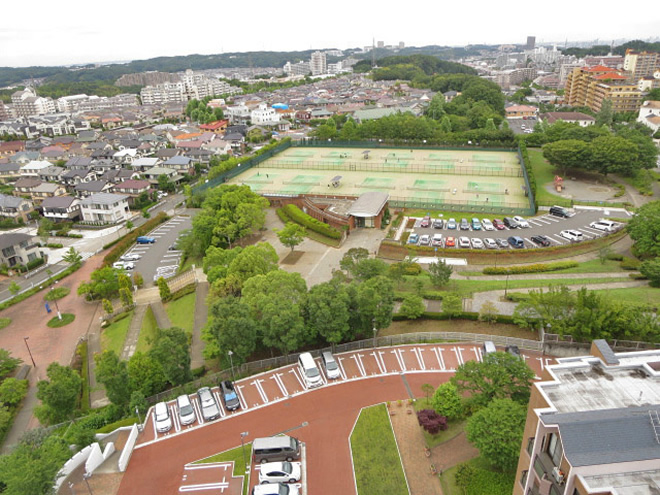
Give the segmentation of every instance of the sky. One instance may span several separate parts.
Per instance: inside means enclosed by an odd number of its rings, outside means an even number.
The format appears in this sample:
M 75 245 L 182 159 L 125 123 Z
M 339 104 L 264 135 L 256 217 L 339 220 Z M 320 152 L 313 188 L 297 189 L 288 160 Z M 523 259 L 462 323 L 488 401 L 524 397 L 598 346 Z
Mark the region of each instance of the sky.
M 536 36 L 537 43 L 594 40 L 608 45 L 612 39 L 642 39 L 660 36 L 660 10 L 656 0 L 641 0 L 630 4 L 627 16 L 601 5 L 592 9 L 593 2 L 574 0 L 555 0 L 551 2 L 474 0 L 465 2 L 419 0 L 411 3 L 390 1 L 386 3 L 340 0 L 329 2 L 313 2 L 300 0 L 233 2 L 198 0 L 194 2 L 146 2 L 138 0 L 116 0 L 108 2 L 33 0 L 28 10 L 22 2 L 8 2 L 2 6 L 3 20 L 0 30 L 0 66 L 64 65 L 113 61 L 139 60 L 161 56 L 256 51 L 285 51 L 336 48 L 344 49 L 371 45 L 373 39 L 384 41 L 386 45 L 403 42 L 408 46 L 524 43 L 528 35 Z

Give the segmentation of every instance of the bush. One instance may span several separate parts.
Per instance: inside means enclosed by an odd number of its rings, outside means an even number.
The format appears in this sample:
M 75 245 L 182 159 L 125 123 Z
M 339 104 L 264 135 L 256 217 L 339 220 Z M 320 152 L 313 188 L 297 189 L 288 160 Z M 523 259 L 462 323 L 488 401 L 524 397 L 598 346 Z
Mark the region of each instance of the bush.
M 560 262 L 546 263 L 540 263 L 529 265 L 505 267 L 488 267 L 483 269 L 483 273 L 489 275 L 503 275 L 522 274 L 546 272 L 554 271 L 571 268 L 579 266 L 579 263 L 574 261 L 558 261 Z
M 418 421 L 420 426 L 430 434 L 434 435 L 441 431 L 447 430 L 448 426 L 447 422 L 447 418 L 430 409 L 425 409 L 417 412 Z
M 451 316 L 446 313 L 440 312 L 424 312 L 419 320 L 429 319 L 427 320 L 438 320 L 461 319 L 473 321 L 478 321 L 479 317 L 479 314 L 475 312 L 463 312 Z M 494 322 L 508 324 L 514 324 L 513 317 L 508 315 L 496 315 Z M 395 321 L 403 321 L 408 319 L 404 315 L 398 314 L 394 314 L 392 318 Z
M 42 265 L 46 262 L 44 258 L 37 258 L 33 260 L 32 260 L 27 263 L 27 269 L 30 270 Z
M 623 258 L 620 263 L 620 267 L 625 270 L 639 270 L 641 263 L 642 262 L 634 258 L 627 257 L 623 257 Z
M 614 261 L 621 261 L 625 258 L 624 257 L 622 254 L 618 253 L 608 253 L 606 257 L 606 259 Z
M 288 217 L 293 221 L 313 231 L 334 239 L 341 239 L 341 232 L 325 223 L 318 220 L 305 213 L 296 206 L 297 205 L 289 204 L 282 208 Z

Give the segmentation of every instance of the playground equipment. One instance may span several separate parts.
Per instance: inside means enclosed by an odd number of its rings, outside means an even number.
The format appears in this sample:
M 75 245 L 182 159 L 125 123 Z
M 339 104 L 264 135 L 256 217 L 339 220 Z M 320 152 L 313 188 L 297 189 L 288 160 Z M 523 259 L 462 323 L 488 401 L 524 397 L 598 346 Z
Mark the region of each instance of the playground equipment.
M 563 184 L 563 178 L 557 175 L 555 175 L 554 180 L 554 186 L 556 191 L 561 193 L 564 187 Z

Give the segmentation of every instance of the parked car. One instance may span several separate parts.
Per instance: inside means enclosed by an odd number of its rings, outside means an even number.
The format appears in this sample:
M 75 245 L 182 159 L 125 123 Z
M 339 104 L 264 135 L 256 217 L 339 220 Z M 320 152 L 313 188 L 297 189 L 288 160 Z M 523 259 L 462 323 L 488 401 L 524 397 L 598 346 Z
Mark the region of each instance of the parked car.
M 470 226 L 467 220 L 468 219 L 462 218 L 460 222 L 460 230 L 469 230 L 470 228 Z
M 531 237 L 530 240 L 534 243 L 540 246 L 547 247 L 551 245 L 551 242 L 549 238 L 543 235 L 537 235 Z
M 492 221 L 489 219 L 484 218 L 484 219 L 481 220 L 481 223 L 483 230 L 487 231 L 491 231 L 495 230 L 495 228 Z
M 429 245 L 430 243 L 430 235 L 425 234 L 420 237 L 419 243 L 420 247 L 422 245 Z
M 193 423 L 196 419 L 196 415 L 188 395 L 182 395 L 177 398 L 176 403 L 180 421 L 182 425 L 188 425 Z
M 454 247 L 456 246 L 456 242 L 455 237 L 450 237 L 452 236 L 448 237 L 447 237 L 445 241 L 445 246 L 446 248 L 450 247 Z
M 416 233 L 411 233 L 408 238 L 408 244 L 417 244 L 419 241 L 419 235 Z
M 573 242 L 577 242 L 582 240 L 584 235 L 580 232 L 575 230 L 562 230 L 559 235 Z
M 527 220 L 520 216 L 514 216 L 513 218 L 516 222 L 520 228 L 529 228 L 530 226 Z
M 609 232 L 615 231 L 618 225 L 614 222 L 607 220 L 601 220 L 590 223 L 590 227 L 599 230 Z
M 154 408 L 155 420 L 155 424 L 157 432 L 162 433 L 166 432 L 170 430 L 172 426 L 172 422 L 169 410 L 165 402 L 161 402 L 156 404 Z
M 262 464 L 259 471 L 259 484 L 276 483 L 280 482 L 283 483 L 291 483 L 298 482 L 301 477 L 301 462 L 285 462 L 273 462 Z
M 323 352 L 321 357 L 324 368 L 326 372 L 326 376 L 330 379 L 336 379 L 341 377 L 340 369 L 337 362 L 334 357 L 330 351 Z
M 442 219 L 434 219 L 432 225 L 434 229 L 442 229 L 444 225 L 444 223 Z
M 507 240 L 502 238 L 496 238 L 495 240 L 497 244 L 500 248 L 508 248 L 509 246 L 509 244 Z
M 139 255 L 134 253 L 130 253 L 128 254 L 122 255 L 119 259 L 122 261 L 136 261 L 140 259 L 142 257 Z
M 558 206 L 552 206 L 549 211 L 550 216 L 551 215 L 556 216 L 563 218 L 568 218 L 573 215 L 566 209 L 566 208 Z
M 268 483 L 254 486 L 252 490 L 251 495 L 300 495 L 300 490 L 296 484 L 291 485 L 279 483 Z
M 202 416 L 205 421 L 210 421 L 216 419 L 220 416 L 220 411 L 219 406 L 212 393 L 209 387 L 202 387 L 197 392 L 201 407 Z
M 509 217 L 504 217 L 503 220 L 504 225 L 510 229 L 514 229 L 519 227 L 519 224 L 513 218 Z
M 471 241 L 471 247 L 474 249 L 483 249 L 484 245 L 483 241 L 479 238 L 472 238 Z
M 498 246 L 496 242 L 493 238 L 484 238 L 483 241 L 486 248 L 491 249 L 496 249 Z
M 134 263 L 131 261 L 120 261 L 113 263 L 113 268 L 128 270 L 133 270 L 134 268 Z
M 442 247 L 442 238 L 443 238 L 442 234 L 437 233 L 435 234 L 434 234 L 431 241 L 431 245 L 438 247 Z
M 447 221 L 446 228 L 452 230 L 456 230 L 457 228 L 457 223 L 455 219 L 453 218 L 451 218 Z
M 138 238 L 137 236 L 136 242 L 139 244 L 151 244 L 155 243 L 155 238 L 147 236 L 139 236 Z
M 480 220 L 477 218 L 472 218 L 471 220 L 472 230 L 481 230 L 482 226 Z
M 240 406 L 240 402 L 235 390 L 233 383 L 230 380 L 220 381 L 220 393 L 226 409 L 230 411 L 237 410 Z
M 469 248 L 471 247 L 470 240 L 468 237 L 461 236 L 460 238 L 459 236 L 458 244 L 460 248 Z
M 502 220 L 498 219 L 493 219 L 492 223 L 496 230 L 503 230 L 505 229 L 505 225 L 503 224 Z
M 515 236 L 510 236 L 507 240 L 509 245 L 514 248 L 515 248 L 519 249 L 524 248 L 524 241 L 521 237 Z
M 431 221 L 430 216 L 425 216 L 421 221 L 420 226 L 425 228 L 430 226 Z

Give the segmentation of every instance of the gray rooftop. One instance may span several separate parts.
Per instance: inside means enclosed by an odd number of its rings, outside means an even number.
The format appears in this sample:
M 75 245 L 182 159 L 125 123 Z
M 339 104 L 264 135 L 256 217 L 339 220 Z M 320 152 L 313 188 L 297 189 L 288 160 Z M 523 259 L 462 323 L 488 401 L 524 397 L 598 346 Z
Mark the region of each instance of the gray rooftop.
M 649 410 L 656 410 L 660 405 L 614 409 L 560 414 L 543 414 L 541 417 L 545 425 L 558 424 L 565 456 L 573 467 L 660 459 L 660 444 L 657 440 L 649 415 Z
M 31 240 L 33 237 L 27 234 L 17 233 L 4 233 L 0 235 L 0 250 L 9 247 L 17 245 L 22 242 Z
M 82 200 L 81 204 L 85 205 L 96 204 L 113 204 L 128 198 L 128 196 L 109 193 L 97 193 L 99 194 L 94 194 Z
M 660 491 L 660 469 L 644 471 L 637 471 L 630 473 L 616 473 L 587 476 L 583 476 L 585 487 L 590 492 L 599 492 L 607 489 L 614 488 L 617 495 L 657 495 Z
M 348 214 L 357 217 L 373 217 L 378 215 L 378 214 L 389 199 L 389 194 L 382 192 L 366 192 L 359 196 L 348 211 Z
M 615 365 L 621 363 L 611 348 L 608 344 L 606 340 L 602 339 L 597 339 L 593 341 L 593 343 L 601 354 L 604 360 L 606 365 Z
M 22 203 L 26 201 L 24 198 L 8 195 L 0 194 L 0 207 L 11 208 L 18 208 Z
M 73 202 L 77 200 L 77 198 L 68 195 L 66 196 L 57 196 L 46 198 L 43 201 L 41 205 L 44 208 L 68 208 Z

